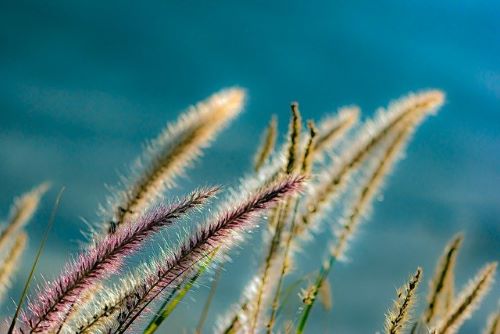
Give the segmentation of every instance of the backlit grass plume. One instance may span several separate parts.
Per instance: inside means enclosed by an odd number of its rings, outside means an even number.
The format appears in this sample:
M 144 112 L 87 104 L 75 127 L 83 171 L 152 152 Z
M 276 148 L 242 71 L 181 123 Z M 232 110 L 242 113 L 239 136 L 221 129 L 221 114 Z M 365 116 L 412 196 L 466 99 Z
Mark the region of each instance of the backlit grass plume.
M 396 334 L 403 333 L 405 329 L 408 325 L 410 320 L 411 314 L 410 314 L 415 303 L 416 294 L 416 290 L 422 277 L 422 271 L 419 267 L 416 272 L 405 285 L 397 290 L 397 298 L 394 302 L 393 306 L 386 316 L 385 325 L 385 330 L 386 334 Z
M 170 206 L 157 208 L 143 217 L 114 233 L 109 235 L 103 239 L 95 246 L 91 246 L 79 255 L 75 261 L 66 266 L 60 277 L 41 290 L 38 297 L 30 303 L 31 314 L 25 316 L 31 331 L 36 333 L 51 330 L 61 325 L 60 321 L 68 311 L 72 304 L 78 301 L 78 297 L 87 289 L 91 288 L 94 284 L 116 272 L 120 267 L 124 257 L 137 250 L 146 239 L 163 227 L 167 226 L 190 210 L 202 205 L 208 198 L 214 195 L 217 189 L 208 189 L 195 192 L 186 198 Z
M 329 255 L 322 265 L 316 278 L 314 285 L 313 294 L 310 302 L 304 306 L 298 328 L 299 333 L 303 331 L 313 306 L 315 304 L 317 292 L 324 283 L 328 276 L 334 262 L 343 258 L 347 247 L 350 241 L 355 235 L 359 225 L 365 217 L 370 208 L 372 202 L 378 192 L 379 192 L 385 178 L 389 173 L 407 143 L 415 128 L 423 118 L 424 113 L 417 114 L 412 118 L 408 118 L 403 122 L 397 125 L 393 131 L 384 142 L 380 144 L 382 148 L 380 153 L 376 154 L 371 158 L 372 162 L 368 165 L 366 175 L 358 182 L 360 186 L 354 193 L 354 196 L 348 201 L 346 213 L 341 219 L 339 227 L 334 227 L 335 239 L 329 247 Z
M 273 115 L 265 132 L 262 136 L 261 144 L 254 158 L 254 165 L 255 171 L 259 171 L 260 169 L 268 159 L 271 155 L 275 145 L 277 134 L 277 116 Z
M 212 219 L 208 223 L 204 224 L 189 238 L 183 243 L 177 252 L 153 264 L 146 275 L 142 271 L 130 278 L 131 288 L 112 305 L 104 305 L 105 310 L 117 310 L 111 312 L 115 317 L 114 321 L 109 321 L 105 324 L 110 327 L 113 331 L 119 333 L 124 332 L 152 301 L 160 295 L 165 289 L 179 284 L 181 280 L 195 270 L 197 264 L 210 253 L 219 248 L 229 249 L 242 237 L 242 233 L 253 226 L 258 214 L 263 210 L 268 209 L 283 197 L 296 191 L 300 188 L 302 181 L 301 177 L 287 177 L 274 184 L 264 187 L 229 209 L 224 208 Z M 123 293 L 117 290 L 117 294 Z
M 327 151 L 334 147 L 338 140 L 358 121 L 360 110 L 358 107 L 353 106 L 341 108 L 337 114 L 334 114 L 324 118 L 319 122 L 320 126 L 318 130 L 319 134 L 315 144 L 315 150 L 319 152 Z
M 292 103 L 287 136 L 279 135 L 276 116 L 272 117 L 254 157 L 239 186 L 211 204 L 222 187 L 201 187 L 191 192 L 180 187 L 178 200 L 164 192 L 179 182 L 180 177 L 225 126 L 238 115 L 245 101 L 245 91 L 238 88 L 230 88 L 219 92 L 190 108 L 151 141 L 133 165 L 132 172 L 122 182 L 123 189 L 113 190 L 107 207 L 103 209 L 100 229 L 88 231 L 92 239 L 63 268 L 60 274 L 49 281 L 43 281 L 37 290 L 26 292 L 54 219 L 63 191 L 58 196 L 35 260 L 13 316 L 0 325 L 1 333 L 86 334 L 162 333 L 175 331 L 169 324 L 180 304 L 189 304 L 192 291 L 204 286 L 216 272 L 208 298 L 198 303 L 204 307 L 198 315 L 193 307 L 181 322 L 187 331 L 206 332 L 208 323 L 219 317 L 213 332 L 226 334 L 297 333 L 312 332 L 314 306 L 321 297 L 325 312 L 335 312 L 343 307 L 339 301 L 332 311 L 330 281 L 333 265 L 346 257 L 361 225 L 368 220 L 376 199 L 417 128 L 444 103 L 444 94 L 436 89 L 408 95 L 377 111 L 371 119 L 361 121 L 358 107 L 344 107 L 322 119 L 303 121 L 309 110 L 306 104 L 300 112 L 297 101 Z M 463 237 L 458 234 L 445 248 L 429 286 L 427 303 L 414 320 L 411 314 L 422 272 L 420 268 L 398 292 L 398 296 L 386 318 L 385 333 L 438 334 L 455 333 L 474 310 L 492 285 L 497 262 L 488 263 L 467 286 L 455 295 L 455 267 Z M 44 184 L 16 200 L 7 223 L 0 229 L 0 298 L 6 294 L 13 272 L 22 264 L 19 260 L 27 240 L 25 226 L 48 187 Z M 209 309 L 219 295 L 227 291 L 222 283 L 216 291 L 223 265 L 228 271 L 221 276 L 232 274 L 226 262 L 229 258 L 239 261 L 232 251 L 260 227 L 262 234 L 254 233 L 248 248 L 242 248 L 256 263 L 250 279 L 227 313 L 220 315 Z M 498 334 L 498 311 L 491 316 L 483 333 Z M 301 267 L 302 254 L 318 269 L 308 273 Z M 341 292 L 361 302 L 371 303 L 355 290 Z M 324 254 L 309 250 L 310 242 L 325 249 Z M 330 240 L 323 244 L 324 237 L 315 238 L 326 231 Z
M 458 296 L 450 309 L 442 318 L 438 323 L 433 331 L 437 334 L 452 334 L 457 332 L 465 320 L 471 317 L 472 313 L 477 307 L 493 284 L 497 265 L 496 261 L 485 266 Z
M 483 330 L 482 334 L 500 334 L 500 310 L 497 310 L 491 314 L 488 318 L 485 328 Z
M 430 283 L 427 308 L 424 313 L 424 322 L 428 325 L 432 323 L 435 318 L 443 316 L 449 309 L 454 297 L 454 269 L 456 262 L 457 254 L 463 240 L 463 236 L 459 234 L 453 238 L 447 246 L 438 264 L 433 278 Z
M 5 226 L 2 226 L 0 231 L 0 252 L 5 246 L 10 238 L 14 237 L 17 232 L 24 227 L 31 218 L 36 210 L 39 204 L 41 198 L 48 189 L 49 187 L 49 183 L 43 183 L 32 190 L 15 199 L 14 203 L 11 208 L 8 220 Z
M 313 191 L 312 195 L 306 202 L 306 207 L 307 211 L 302 217 L 304 224 L 308 224 L 319 214 L 325 211 L 339 192 L 345 185 L 350 174 L 372 154 L 374 149 L 385 139 L 398 124 L 423 113 L 432 114 L 444 102 L 444 97 L 442 93 L 438 91 L 430 91 L 417 94 L 413 94 L 394 102 L 386 110 L 380 109 L 374 120 L 367 122 L 364 127 L 360 130 L 360 135 L 349 146 L 339 158 L 335 160 L 335 165 L 333 165 L 320 175 L 320 179 Z
M 0 263 L 0 302 L 2 301 L 6 291 L 11 284 L 12 277 L 16 270 L 19 266 L 19 260 L 26 245 L 27 237 L 26 233 L 22 232 L 18 233 L 12 246 L 4 253 Z
M 209 145 L 217 133 L 242 110 L 245 97 L 244 90 L 237 88 L 231 88 L 215 94 L 205 100 L 190 108 L 173 124 L 168 124 L 161 134 L 149 143 L 140 158 L 135 161 L 131 177 L 123 182 L 126 188 L 122 191 L 113 194 L 115 199 L 110 199 L 110 209 L 113 213 L 108 230 L 112 232 L 122 223 L 138 215 L 159 197 L 167 187 L 172 186 L 176 178 L 184 173 L 185 169 L 201 154 L 201 150 Z

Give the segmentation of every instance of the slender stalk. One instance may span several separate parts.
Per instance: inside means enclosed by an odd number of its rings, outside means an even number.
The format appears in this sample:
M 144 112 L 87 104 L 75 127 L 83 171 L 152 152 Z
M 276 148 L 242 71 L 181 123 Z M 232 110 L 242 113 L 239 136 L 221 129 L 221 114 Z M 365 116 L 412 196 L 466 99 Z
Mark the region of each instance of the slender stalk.
M 162 304 L 156 316 L 152 319 L 147 327 L 144 331 L 144 334 L 151 334 L 155 332 L 163 322 L 171 314 L 178 304 L 192 288 L 195 284 L 198 279 L 203 275 L 213 262 L 217 249 L 209 256 L 206 262 L 200 265 L 200 267 L 194 276 L 179 290 L 179 288 L 175 288 L 169 295 Z M 176 293 L 176 296 L 174 300 L 171 303 L 170 301 Z
M 282 283 L 287 270 L 291 246 L 295 236 L 296 236 L 295 232 L 296 221 L 300 200 L 300 199 L 294 199 L 294 208 L 290 226 L 287 237 L 285 242 L 285 246 L 277 285 L 275 289 L 274 295 L 271 306 L 271 316 L 267 325 L 266 330 L 268 334 L 271 334 L 276 320 L 277 312 L 279 305 L 279 300 L 281 292 Z M 312 161 L 316 140 L 317 131 L 313 121 L 308 121 L 309 135 L 309 139 L 303 154 L 301 172 L 305 175 L 309 175 L 312 167 Z
M 323 283 L 327 277 L 336 259 L 334 256 L 330 256 L 320 270 L 313 285 L 312 294 L 310 301 L 306 304 L 302 312 L 297 329 L 296 333 L 299 334 L 303 333 L 308 319 L 313 306 L 317 296 L 319 288 Z
M 216 272 L 215 276 L 211 285 L 210 291 L 205 304 L 204 305 L 199 321 L 195 331 L 195 334 L 201 334 L 204 326 L 204 324 L 207 318 L 209 309 L 212 301 L 215 295 L 216 290 L 219 282 L 222 271 L 222 267 L 223 266 L 219 265 L 216 271 Z
M 8 334 L 12 334 L 14 331 L 18 316 L 25 298 L 32 279 L 37 265 L 40 257 L 43 251 L 51 229 L 54 223 L 56 213 L 59 207 L 60 201 L 65 188 L 64 185 L 60 190 L 57 196 L 47 225 L 39 247 L 28 277 L 26 281 L 19 300 L 17 306 L 16 310 L 9 328 Z
M 186 283 L 172 300 L 172 301 L 162 305 L 163 311 L 157 317 L 153 319 L 145 330 L 143 334 L 151 334 L 155 332 L 163 322 L 165 320 L 166 320 L 184 298 L 187 293 L 191 290 L 197 280 L 203 273 L 206 270 L 207 266 L 202 266 L 198 272 Z
M 282 232 L 285 226 L 288 215 L 290 206 L 290 198 L 280 205 L 274 216 L 276 220 L 271 225 L 275 226 L 268 252 L 267 253 L 262 273 L 259 279 L 259 283 L 257 287 L 255 307 L 251 316 L 250 325 L 250 332 L 254 334 L 260 316 L 265 288 L 268 283 L 269 273 L 274 262 L 276 253 L 280 249 Z M 289 174 L 296 170 L 302 162 L 299 155 L 300 149 L 300 139 L 302 123 L 298 102 L 291 102 L 291 111 L 292 115 L 289 126 L 287 156 L 286 166 L 283 172 Z
M 276 221 L 275 226 L 275 230 L 264 264 L 264 268 L 262 274 L 259 279 L 260 283 L 257 288 L 255 307 L 254 313 L 251 320 L 251 332 L 253 333 L 256 328 L 261 306 L 262 303 L 264 287 L 267 283 L 269 272 L 271 268 L 274 256 L 279 246 L 280 242 L 281 231 L 283 227 L 283 223 L 282 214 L 285 210 L 285 204 L 281 204 L 278 208 L 277 212 L 275 216 Z
M 275 289 L 273 298 L 271 306 L 271 316 L 268 323 L 266 327 L 266 332 L 271 334 L 276 320 L 277 312 L 279 305 L 279 298 L 281 293 L 281 289 L 284 276 L 287 269 L 287 264 L 289 253 L 290 247 L 292 244 L 293 236 L 293 232 L 295 228 L 295 224 L 299 201 L 296 199 L 294 207 L 294 213 L 292 219 L 288 237 L 286 241 L 285 246 L 283 258 L 279 275 L 278 282 Z
M 330 268 L 334 261 L 342 257 L 350 240 L 353 236 L 363 216 L 380 187 L 384 178 L 388 174 L 398 155 L 403 148 L 412 132 L 416 123 L 421 120 L 422 114 L 406 124 L 402 124 L 401 128 L 380 158 L 378 159 L 377 164 L 365 181 L 353 202 L 346 216 L 347 220 L 342 226 L 337 236 L 336 243 L 332 245 L 326 267 L 324 266 L 320 272 L 314 286 L 313 297 L 308 305 L 306 305 L 302 313 L 297 333 L 301 333 L 304 329 L 311 310 L 316 300 L 317 292 L 330 270 Z

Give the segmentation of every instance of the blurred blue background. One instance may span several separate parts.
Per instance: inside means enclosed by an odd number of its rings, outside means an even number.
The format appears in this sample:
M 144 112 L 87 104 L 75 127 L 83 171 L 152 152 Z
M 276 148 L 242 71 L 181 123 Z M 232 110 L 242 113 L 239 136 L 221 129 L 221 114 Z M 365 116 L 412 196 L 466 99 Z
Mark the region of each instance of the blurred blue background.
M 384 313 L 395 296 L 394 290 L 421 264 L 428 278 L 445 243 L 457 230 L 466 232 L 466 240 L 458 262 L 458 287 L 465 283 L 486 261 L 500 260 L 500 1 L 317 1 L 238 2 L 234 1 L 133 2 L 73 1 L 1 1 L 0 6 L 0 190 L 1 216 L 7 216 L 12 197 L 47 179 L 55 184 L 29 229 L 31 241 L 19 278 L 25 277 L 58 188 L 64 184 L 67 189 L 39 271 L 49 278 L 54 276 L 71 253 L 77 250 L 80 231 L 85 229 L 80 217 L 95 220 L 95 210 L 107 193 L 103 185 L 116 183 L 118 174 L 139 152 L 143 141 L 156 135 L 167 121 L 173 120 L 185 107 L 226 86 L 237 85 L 248 88 L 249 98 L 245 112 L 224 132 L 178 190 L 187 191 L 200 182 L 235 185 L 239 177 L 248 170 L 260 131 L 274 112 L 278 114 L 285 132 L 289 101 L 298 100 L 305 118 L 318 118 L 344 104 L 359 104 L 366 119 L 376 108 L 409 91 L 431 87 L 445 90 L 448 101 L 440 113 L 419 129 L 406 155 L 385 187 L 384 200 L 376 205 L 371 222 L 365 225 L 349 253 L 351 261 L 335 268 L 332 278 L 334 306 L 330 314 L 316 307 L 309 333 L 372 333 L 383 328 Z M 240 292 L 256 266 L 257 236 L 243 247 L 228 266 L 209 318 L 208 333 L 217 314 L 239 299 Z M 196 290 L 169 321 L 168 333 L 180 333 L 198 318 L 207 288 Z M 484 325 L 487 314 L 494 309 L 500 294 L 498 283 L 472 319 L 464 327 L 462 333 L 475 333 Z M 324 245 L 320 241 L 299 258 L 304 273 L 317 268 Z M 8 299 L 0 314 L 12 313 L 13 303 Z M 17 283 L 13 295 L 16 299 L 21 287 Z M 424 300 L 426 283 L 420 293 Z

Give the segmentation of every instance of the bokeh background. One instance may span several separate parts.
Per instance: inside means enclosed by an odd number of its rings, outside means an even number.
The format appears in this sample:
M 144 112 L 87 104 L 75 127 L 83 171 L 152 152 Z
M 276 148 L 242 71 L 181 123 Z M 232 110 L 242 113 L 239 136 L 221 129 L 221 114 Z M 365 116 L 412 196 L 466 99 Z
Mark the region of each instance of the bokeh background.
M 447 103 L 437 116 L 427 121 L 411 143 L 406 158 L 398 165 L 369 224 L 365 224 L 350 253 L 350 262 L 336 267 L 332 276 L 334 307 L 330 314 L 317 307 L 309 327 L 310 333 L 372 333 L 383 328 L 384 313 L 395 296 L 394 291 L 419 264 L 430 277 L 438 255 L 449 238 L 459 230 L 467 234 L 458 265 L 458 287 L 465 283 L 485 261 L 500 260 L 500 3 L 496 1 L 246 1 L 150 1 L 0 1 L 0 190 L 1 216 L 6 218 L 12 198 L 46 179 L 54 184 L 29 230 L 31 242 L 11 297 L 17 298 L 59 187 L 67 187 L 56 223 L 38 272 L 48 278 L 54 277 L 70 254 L 76 252 L 84 225 L 80 217 L 95 221 L 97 207 L 107 195 L 105 184 L 116 184 L 117 176 L 140 151 L 142 142 L 156 135 L 167 121 L 174 120 L 185 107 L 230 84 L 245 87 L 250 95 L 246 110 L 220 137 L 176 192 L 188 191 L 198 184 L 236 185 L 240 176 L 250 169 L 250 163 L 260 132 L 273 112 L 279 115 L 281 130 L 285 132 L 289 101 L 298 100 L 306 118 L 316 118 L 345 104 L 359 104 L 366 119 L 378 107 L 407 92 L 435 86 L 447 92 Z M 205 332 L 209 333 L 215 316 L 235 302 L 257 263 L 258 236 L 243 245 L 226 268 Z M 162 331 L 168 333 L 189 332 L 198 316 L 208 289 L 202 286 L 183 303 Z M 476 333 L 500 297 L 498 283 L 480 309 L 464 327 L 462 333 Z M 304 274 L 318 267 L 326 238 L 322 237 L 299 258 Z M 0 314 L 13 312 L 13 301 L 7 300 Z M 419 294 L 424 299 L 426 284 Z

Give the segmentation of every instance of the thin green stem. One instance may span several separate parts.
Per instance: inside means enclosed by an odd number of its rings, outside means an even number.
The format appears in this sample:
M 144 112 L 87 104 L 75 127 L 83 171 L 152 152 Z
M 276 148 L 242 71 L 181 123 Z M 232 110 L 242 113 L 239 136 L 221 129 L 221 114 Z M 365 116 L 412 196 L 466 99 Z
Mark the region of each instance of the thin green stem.
M 268 274 L 271 267 L 271 263 L 273 259 L 275 253 L 279 246 L 281 237 L 281 230 L 283 226 L 283 220 L 281 219 L 282 213 L 285 209 L 283 204 L 280 204 L 275 215 L 276 222 L 275 224 L 275 229 L 271 243 L 265 262 L 264 270 L 262 274 L 260 285 L 258 288 L 256 299 L 257 297 L 255 313 L 252 318 L 251 323 L 250 333 L 255 333 L 255 331 L 262 301 L 262 295 L 267 279 Z
M 215 250 L 206 261 L 203 265 L 202 264 L 196 273 L 181 289 L 177 288 L 173 290 L 162 304 L 157 315 L 153 318 L 144 331 L 143 334 L 151 334 L 155 332 L 163 322 L 174 310 L 177 306 L 191 289 L 194 285 L 200 276 L 206 271 L 213 260 L 217 250 Z
M 25 284 L 19 301 L 9 329 L 7 334 L 12 334 L 14 330 L 17 319 L 31 282 L 37 265 L 40 257 L 42 253 L 49 234 L 55 220 L 55 216 L 59 206 L 65 187 L 63 186 L 60 190 L 57 196 L 47 225 L 41 242 L 36 255 L 35 260 L 31 268 L 31 270 L 27 280 Z
M 303 333 L 309 316 L 313 306 L 316 300 L 319 289 L 327 277 L 336 259 L 332 253 L 328 260 L 325 264 L 321 269 L 316 279 L 312 290 L 312 294 L 310 302 L 305 306 L 302 312 L 297 329 L 297 334 L 301 334 Z
M 212 301 L 215 294 L 222 271 L 222 265 L 219 265 L 216 272 L 215 276 L 211 285 L 210 291 L 200 317 L 199 322 L 196 328 L 195 333 L 196 334 L 201 334 L 203 329 L 204 324 L 208 315 L 208 312 Z
M 291 225 L 289 230 L 289 234 L 286 241 L 282 264 L 281 265 L 280 274 L 277 285 L 274 295 L 272 303 L 272 307 L 271 316 L 266 329 L 267 333 L 271 334 L 277 316 L 277 312 L 279 305 L 279 298 L 281 293 L 281 289 L 283 281 L 286 271 L 287 261 L 292 242 L 294 236 L 295 222 L 299 204 L 299 200 L 295 200 L 294 209 L 292 217 Z

